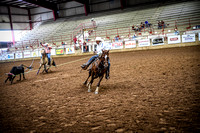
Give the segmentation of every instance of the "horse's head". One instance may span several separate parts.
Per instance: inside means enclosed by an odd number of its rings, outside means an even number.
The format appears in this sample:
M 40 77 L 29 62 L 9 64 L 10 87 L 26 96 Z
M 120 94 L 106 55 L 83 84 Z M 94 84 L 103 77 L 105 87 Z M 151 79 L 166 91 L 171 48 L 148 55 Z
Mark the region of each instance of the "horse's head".
M 46 53 L 44 49 L 41 50 L 41 55 L 44 56 L 46 55 Z
M 109 51 L 110 50 L 102 50 L 102 55 L 101 53 L 100 59 L 104 66 L 104 67 L 108 67 Z

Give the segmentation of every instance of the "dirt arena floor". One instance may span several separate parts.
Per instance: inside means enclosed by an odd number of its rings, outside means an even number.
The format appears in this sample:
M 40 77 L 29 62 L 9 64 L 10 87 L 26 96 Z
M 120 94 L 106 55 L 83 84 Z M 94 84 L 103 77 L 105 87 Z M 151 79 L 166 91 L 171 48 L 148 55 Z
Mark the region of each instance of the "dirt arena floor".
M 43 74 L 36 75 L 36 70 L 39 66 L 39 60 L 35 60 L 33 64 L 34 69 L 25 75 L 27 79 L 20 81 L 16 81 L 19 77 L 15 79 L 12 86 L 8 81 L 5 85 L 4 81 L 6 77 L 5 73 L 9 72 L 13 66 L 22 64 L 30 65 L 32 61 L 20 61 L 5 63 L 0 63 L 0 133 L 19 132 L 31 133 L 38 132 L 62 132 L 66 133 L 71 132 L 82 133 L 93 132 L 104 133 L 123 132 L 127 133 L 142 132 L 200 132 L 200 46 L 191 46 L 189 47 L 172 48 L 166 49 L 152 50 L 110 53 L 111 63 L 111 72 L 109 80 L 104 79 L 101 83 L 99 94 L 94 94 L 97 82 L 95 81 L 92 88 L 92 92 L 87 92 L 87 87 L 82 85 L 88 74 L 87 70 L 80 72 L 80 65 L 88 60 L 91 55 L 65 57 L 59 58 L 55 58 L 58 68 L 52 67 L 51 72 Z

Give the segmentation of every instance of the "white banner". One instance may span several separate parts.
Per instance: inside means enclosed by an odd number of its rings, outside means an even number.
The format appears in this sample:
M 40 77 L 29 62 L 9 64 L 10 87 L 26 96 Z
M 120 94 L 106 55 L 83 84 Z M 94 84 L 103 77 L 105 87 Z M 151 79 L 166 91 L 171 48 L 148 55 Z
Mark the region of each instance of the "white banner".
M 29 51 L 30 52 L 27 51 L 25 52 L 24 53 L 24 58 L 30 58 L 31 56 L 31 52 Z
M 51 55 L 56 55 L 56 51 L 55 48 L 52 48 L 51 51 Z
M 75 53 L 74 47 L 70 47 L 72 48 L 66 48 L 66 54 L 71 54 Z
M 144 39 L 142 40 L 138 40 L 138 46 L 141 47 L 150 46 L 150 40 L 148 39 Z
M 182 40 L 183 44 L 185 42 L 195 42 L 195 34 L 188 34 L 186 35 L 182 35 Z
M 17 53 L 19 52 L 15 53 L 15 59 L 18 59 L 23 58 L 23 54 L 20 52 L 21 53 Z
M 198 33 L 199 40 L 200 42 L 200 33 Z
M 177 36 L 168 36 L 168 44 L 170 44 L 181 43 L 180 35 L 175 35 Z
M 7 59 L 14 59 L 14 54 L 7 54 Z
M 132 41 L 126 41 L 125 44 L 125 48 L 135 48 L 136 46 L 136 41 L 134 40 Z
M 123 49 L 123 43 L 121 42 L 113 42 L 112 45 L 112 49 Z
M 164 38 L 162 37 L 158 37 L 160 38 L 153 38 L 152 40 L 152 44 L 153 46 L 162 45 L 164 44 Z
M 4 53 L 2 54 L 1 55 L 1 60 L 6 60 L 7 59 L 7 55 L 8 54 Z

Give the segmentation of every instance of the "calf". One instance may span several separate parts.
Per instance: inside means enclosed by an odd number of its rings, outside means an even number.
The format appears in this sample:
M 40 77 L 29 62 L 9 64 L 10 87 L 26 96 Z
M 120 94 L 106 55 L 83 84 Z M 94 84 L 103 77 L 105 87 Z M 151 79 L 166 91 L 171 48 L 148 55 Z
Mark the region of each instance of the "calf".
M 10 82 L 11 80 L 11 85 L 13 81 L 16 76 L 16 75 L 20 75 L 20 79 L 18 81 L 22 80 L 21 79 L 21 74 L 23 74 L 23 79 L 25 79 L 24 72 L 24 65 L 19 65 L 21 66 L 14 66 L 11 70 L 9 74 L 8 72 L 8 76 L 6 80 L 5 79 L 5 84 L 9 78 Z

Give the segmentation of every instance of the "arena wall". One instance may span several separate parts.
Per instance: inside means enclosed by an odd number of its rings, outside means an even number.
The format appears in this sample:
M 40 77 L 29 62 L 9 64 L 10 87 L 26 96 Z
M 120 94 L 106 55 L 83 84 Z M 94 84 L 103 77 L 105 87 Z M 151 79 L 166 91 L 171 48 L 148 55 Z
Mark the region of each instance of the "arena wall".
M 200 33 L 193 33 L 189 34 L 183 35 L 163 36 L 150 36 L 146 39 L 135 39 L 111 42 L 107 41 L 106 43 L 108 43 L 108 47 L 110 48 L 111 52 L 127 51 L 138 50 L 157 49 L 167 48 L 176 47 L 182 47 L 187 46 L 200 45 Z M 53 47 L 51 51 L 52 52 L 52 56 L 57 57 L 57 56 L 74 55 L 92 54 L 95 50 L 95 42 L 92 42 L 88 45 L 82 46 L 81 49 L 75 50 L 74 46 L 70 47 L 65 47 L 64 45 L 59 47 Z M 41 56 L 40 52 L 42 48 L 42 47 L 33 50 L 29 50 L 10 52 L 0 52 L 0 61 L 3 61 L 27 59 L 37 58 Z

